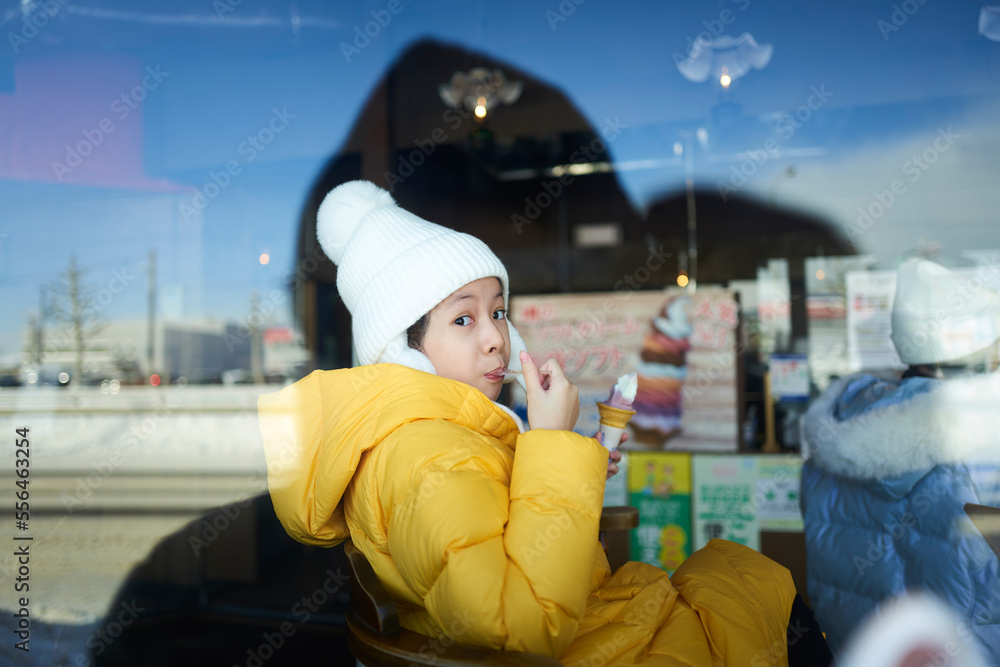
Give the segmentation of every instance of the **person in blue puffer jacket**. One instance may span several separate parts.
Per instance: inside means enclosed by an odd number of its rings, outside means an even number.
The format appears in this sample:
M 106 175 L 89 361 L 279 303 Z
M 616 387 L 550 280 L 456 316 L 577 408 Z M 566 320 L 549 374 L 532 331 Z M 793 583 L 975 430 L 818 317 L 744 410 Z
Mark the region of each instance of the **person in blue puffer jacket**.
M 857 374 L 834 381 L 810 408 L 803 422 L 803 465 L 801 495 L 806 537 L 808 594 L 818 620 L 835 655 L 867 616 L 895 595 L 922 589 L 949 603 L 961 635 L 977 645 L 989 664 L 1000 665 L 1000 573 L 997 558 L 966 516 L 964 503 L 1000 506 L 1000 375 L 997 371 L 1000 330 L 1000 298 L 982 285 L 1000 270 L 984 268 L 978 274 L 960 275 L 928 260 L 912 259 L 900 266 L 892 318 L 892 340 L 902 362 L 910 365 L 904 373 Z

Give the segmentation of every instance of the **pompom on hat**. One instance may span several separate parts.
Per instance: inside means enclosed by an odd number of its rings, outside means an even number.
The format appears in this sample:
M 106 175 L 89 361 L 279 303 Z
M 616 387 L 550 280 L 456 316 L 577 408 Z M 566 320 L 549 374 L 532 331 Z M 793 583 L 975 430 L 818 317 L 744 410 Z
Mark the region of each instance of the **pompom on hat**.
M 898 269 L 897 287 L 892 312 L 892 341 L 901 360 L 908 365 L 942 364 L 960 359 L 996 344 L 1000 334 L 1000 297 L 985 287 L 979 274 L 958 274 L 936 263 L 924 259 L 914 258 L 906 261 Z
M 509 281 L 505 266 L 480 239 L 427 221 L 397 206 L 390 193 L 367 181 L 352 181 L 340 185 L 327 194 L 317 212 L 317 237 L 325 253 L 338 267 L 337 288 L 351 314 L 355 350 L 359 364 L 394 363 L 436 374 L 433 364 L 423 353 L 407 346 L 406 330 L 451 294 L 468 283 L 487 277 L 496 277 L 501 281 L 505 307 L 508 303 Z M 519 351 L 524 349 L 523 339 L 508 321 L 511 344 L 509 369 L 520 370 Z

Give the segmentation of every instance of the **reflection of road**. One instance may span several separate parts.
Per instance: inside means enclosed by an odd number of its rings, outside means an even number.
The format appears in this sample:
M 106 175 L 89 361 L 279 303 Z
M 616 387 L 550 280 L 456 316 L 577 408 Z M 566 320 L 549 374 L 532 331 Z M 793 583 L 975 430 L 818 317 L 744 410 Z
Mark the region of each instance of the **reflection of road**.
M 176 530 L 196 516 L 175 514 L 167 516 L 144 516 L 44 515 L 33 517 L 30 532 L 35 538 L 30 544 L 30 612 L 33 619 L 53 623 L 86 623 L 101 618 L 114 598 L 115 593 L 133 566 L 140 562 L 163 536 Z M 17 576 L 15 558 L 5 555 L 0 561 L 0 587 L 9 592 L 13 590 L 12 575 Z M 0 606 L 5 612 L 13 609 L 15 601 L 12 595 L 2 595 L 0 599 Z
M 32 617 L 54 623 L 80 623 L 96 620 L 105 612 L 115 593 L 132 568 L 146 557 L 158 541 L 199 516 L 201 510 L 249 498 L 264 491 L 263 477 L 255 475 L 122 475 L 111 476 L 79 507 L 67 512 L 62 497 L 76 493 L 79 477 L 72 475 L 50 475 L 33 483 L 32 509 L 29 534 L 35 538 L 30 543 L 30 595 Z M 0 557 L 0 588 L 12 591 L 18 565 L 11 551 Z M 14 603 L 12 596 L 0 596 L 0 608 L 11 609 Z M 12 519 L 8 513 L 4 518 L 4 533 L 11 534 Z M 13 483 L 13 479 L 1 478 L 0 489 Z
M 134 565 L 144 559 L 158 541 L 198 516 L 201 511 L 266 492 L 264 459 L 257 426 L 256 397 L 262 391 L 274 391 L 276 387 L 123 388 L 119 395 L 105 395 L 90 387 L 80 391 L 0 390 L 0 436 L 13 433 L 15 428 L 30 428 L 30 528 L 25 534 L 15 530 L 12 506 L 0 508 L 0 541 L 9 546 L 15 533 L 30 535 L 30 610 L 33 619 L 57 623 L 81 623 L 101 618 L 117 589 Z M 0 556 L 0 609 L 12 609 L 16 602 L 13 594 L 18 565 L 12 549 L 2 548 Z M 0 497 L 14 491 L 13 453 L 0 459 Z
M 163 475 L 147 474 L 110 476 L 82 505 L 67 511 L 64 506 L 64 493 L 74 497 L 80 479 L 72 475 L 51 475 L 33 484 L 33 509 L 28 534 L 35 538 L 30 544 L 30 573 L 31 613 L 37 619 L 55 623 L 80 623 L 97 619 L 103 614 L 117 589 L 133 567 L 145 558 L 158 541 L 199 516 L 201 510 L 249 498 L 264 491 L 264 479 L 256 475 Z M 0 556 L 0 588 L 12 591 L 17 569 L 16 560 L 11 552 Z M 0 608 L 11 609 L 14 603 L 12 596 L 1 596 Z M 4 516 L 5 533 L 11 534 L 12 517 Z M 0 482 L 1 489 L 14 481 L 3 478 Z
M 226 474 L 195 472 L 163 473 L 147 472 L 137 473 L 121 472 L 105 477 L 92 476 L 85 471 L 73 473 L 68 471 L 32 477 L 31 505 L 34 517 L 37 512 L 61 515 L 86 513 L 161 515 L 190 514 L 262 493 L 267 489 L 264 472 Z M 0 489 L 14 486 L 14 477 L 0 477 Z

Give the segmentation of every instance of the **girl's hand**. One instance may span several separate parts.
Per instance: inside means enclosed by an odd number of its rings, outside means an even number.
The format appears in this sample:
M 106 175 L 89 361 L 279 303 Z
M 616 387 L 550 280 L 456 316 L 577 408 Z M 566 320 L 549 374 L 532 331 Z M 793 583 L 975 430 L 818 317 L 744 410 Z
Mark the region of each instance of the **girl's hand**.
M 618 464 L 621 460 L 622 454 L 617 448 L 609 451 L 609 460 L 607 472 L 607 479 L 609 479 L 619 472 Z M 599 431 L 593 436 L 603 445 L 604 436 L 603 432 Z M 623 433 L 620 444 L 628 440 L 630 434 L 626 433 Z
M 579 415 L 579 406 L 578 389 L 565 377 L 559 364 L 553 357 L 537 368 L 529 354 L 523 350 L 520 354 L 523 376 L 527 391 L 528 422 L 532 429 L 573 430 Z

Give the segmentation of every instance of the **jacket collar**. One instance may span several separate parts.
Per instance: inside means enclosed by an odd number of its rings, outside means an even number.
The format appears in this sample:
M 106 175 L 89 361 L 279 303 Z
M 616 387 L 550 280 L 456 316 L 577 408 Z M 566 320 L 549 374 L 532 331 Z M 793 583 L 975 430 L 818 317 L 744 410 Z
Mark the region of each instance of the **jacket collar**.
M 1000 374 L 994 373 L 937 381 L 925 392 L 891 404 L 874 403 L 871 409 L 850 419 L 840 420 L 836 412 L 837 401 L 851 383 L 865 376 L 860 374 L 836 380 L 811 406 L 803 421 L 803 456 L 817 466 L 839 475 L 860 479 L 884 478 L 928 469 L 938 464 L 984 462 L 1000 465 Z

